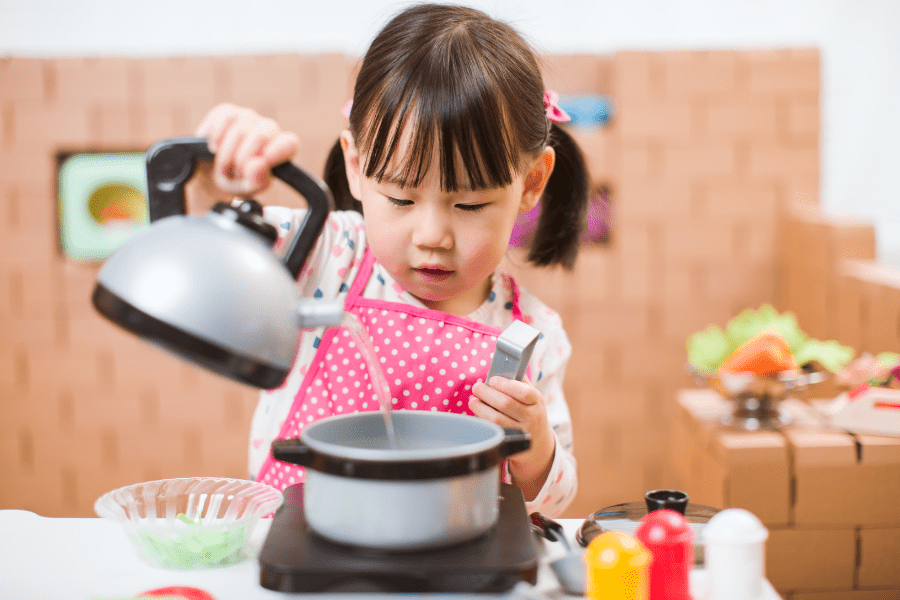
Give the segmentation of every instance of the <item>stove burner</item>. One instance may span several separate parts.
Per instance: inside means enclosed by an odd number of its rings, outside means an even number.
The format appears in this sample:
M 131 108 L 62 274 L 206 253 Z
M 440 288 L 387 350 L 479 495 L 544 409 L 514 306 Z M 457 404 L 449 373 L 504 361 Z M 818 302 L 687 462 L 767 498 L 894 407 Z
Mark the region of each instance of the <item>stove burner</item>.
M 260 582 L 263 587 L 277 591 L 295 593 L 325 592 L 372 593 L 500 593 L 510 589 L 521 580 L 536 584 L 538 563 L 538 544 L 532 531 L 521 491 L 513 486 L 501 483 L 500 517 L 495 528 L 476 540 L 428 551 L 398 552 L 336 544 L 312 532 L 304 520 L 301 483 L 284 489 L 284 503 L 277 512 L 259 557 L 261 568 Z

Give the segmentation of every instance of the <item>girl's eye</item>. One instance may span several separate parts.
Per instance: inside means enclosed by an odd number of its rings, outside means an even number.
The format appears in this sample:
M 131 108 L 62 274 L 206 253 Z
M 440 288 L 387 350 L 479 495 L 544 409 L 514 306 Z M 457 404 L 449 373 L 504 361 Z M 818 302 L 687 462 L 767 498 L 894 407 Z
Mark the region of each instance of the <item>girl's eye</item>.
M 387 197 L 391 204 L 400 207 L 404 207 L 409 206 L 413 204 L 413 202 L 409 200 L 404 200 L 398 199 L 391 197 Z
M 471 212 L 475 212 L 485 209 L 488 203 L 484 203 L 480 204 L 460 204 L 456 206 L 464 211 Z

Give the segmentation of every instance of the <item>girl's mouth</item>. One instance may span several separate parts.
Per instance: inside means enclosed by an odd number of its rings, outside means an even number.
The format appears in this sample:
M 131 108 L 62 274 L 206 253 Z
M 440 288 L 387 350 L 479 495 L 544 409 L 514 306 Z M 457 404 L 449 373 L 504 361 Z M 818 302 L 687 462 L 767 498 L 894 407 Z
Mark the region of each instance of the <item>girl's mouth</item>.
M 425 266 L 413 269 L 421 276 L 428 281 L 442 281 L 450 277 L 454 272 L 454 271 L 438 266 Z

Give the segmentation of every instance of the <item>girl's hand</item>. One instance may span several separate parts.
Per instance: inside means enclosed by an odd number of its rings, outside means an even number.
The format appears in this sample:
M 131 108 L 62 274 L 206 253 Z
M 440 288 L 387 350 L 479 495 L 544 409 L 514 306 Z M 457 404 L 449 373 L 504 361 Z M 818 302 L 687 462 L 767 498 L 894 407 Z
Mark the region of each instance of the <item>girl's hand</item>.
M 299 140 L 295 134 L 285 131 L 273 120 L 261 116 L 253 110 L 225 103 L 218 105 L 210 110 L 196 130 L 196 135 L 207 138 L 210 151 L 215 154 L 212 172 L 212 180 L 221 191 L 234 195 L 252 195 L 265 190 L 271 183 L 271 168 L 293 158 L 299 146 Z
M 526 377 L 524 381 L 516 381 L 495 375 L 487 385 L 479 380 L 472 388 L 473 395 L 469 401 L 469 407 L 476 416 L 495 423 L 505 428 L 515 428 L 523 430 L 531 436 L 531 446 L 529 450 L 510 457 L 509 464 L 514 483 L 523 490 L 526 500 L 533 500 L 540 491 L 549 473 L 554 456 L 555 438 L 549 425 L 544 398 Z

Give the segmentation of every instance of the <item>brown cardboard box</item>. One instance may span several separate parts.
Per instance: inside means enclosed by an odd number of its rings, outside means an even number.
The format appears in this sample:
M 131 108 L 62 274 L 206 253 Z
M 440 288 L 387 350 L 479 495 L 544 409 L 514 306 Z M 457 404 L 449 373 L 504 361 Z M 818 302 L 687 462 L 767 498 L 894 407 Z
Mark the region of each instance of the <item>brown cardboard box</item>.
M 895 446 L 868 442 L 873 458 L 867 460 L 865 447 L 850 435 L 839 432 L 789 429 L 784 432 L 794 452 L 796 487 L 794 514 L 796 524 L 837 526 L 844 525 L 900 525 L 900 516 L 896 509 L 896 499 L 900 493 L 900 460 L 895 460 Z
M 772 529 L 766 546 L 766 576 L 777 590 L 806 589 L 852 589 L 856 559 L 856 531 L 848 528 L 827 530 L 809 529 Z
M 880 589 L 880 590 L 825 592 L 794 592 L 789 600 L 900 600 L 900 590 L 896 590 Z
M 900 535 L 895 498 L 900 497 L 900 438 L 850 434 L 826 429 L 810 404 L 796 399 L 785 400 L 779 407 L 793 417 L 793 425 L 777 432 L 731 432 L 718 426 L 719 418 L 732 409 L 729 402 L 712 390 L 701 389 L 678 392 L 678 411 L 672 427 L 671 468 L 676 474 L 678 483 L 696 502 L 721 507 L 744 507 L 754 513 L 771 529 L 767 547 L 767 576 L 777 590 L 792 600 L 887 599 L 900 597 L 900 571 L 896 570 L 900 553 Z
M 900 528 L 891 528 L 887 529 L 860 529 L 860 548 L 859 587 L 900 587 L 900 572 L 898 568 L 900 553 Z

